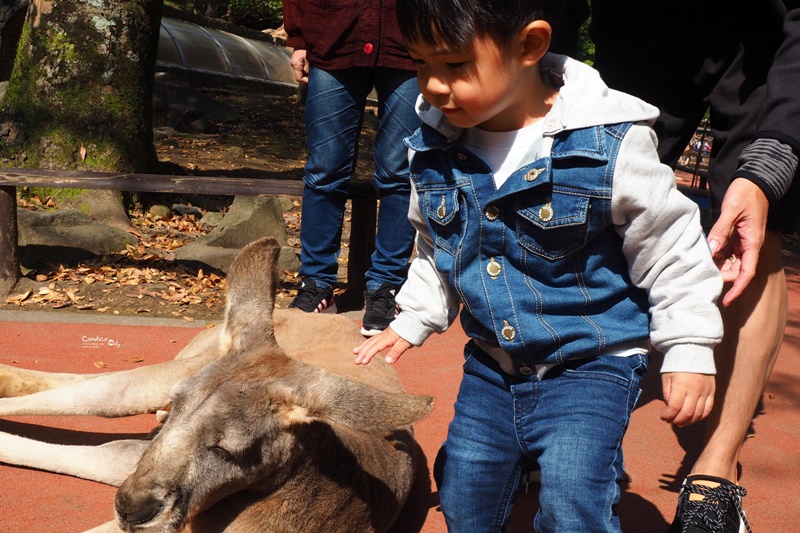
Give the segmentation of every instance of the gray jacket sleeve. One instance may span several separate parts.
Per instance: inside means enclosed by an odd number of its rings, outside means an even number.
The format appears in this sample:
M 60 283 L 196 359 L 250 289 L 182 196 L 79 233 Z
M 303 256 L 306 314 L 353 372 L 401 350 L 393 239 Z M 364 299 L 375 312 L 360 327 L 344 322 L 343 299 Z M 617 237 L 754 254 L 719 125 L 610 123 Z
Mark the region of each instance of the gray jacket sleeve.
M 612 219 L 623 242 L 623 252 L 628 262 L 630 278 L 635 285 L 647 291 L 650 307 L 650 336 L 653 346 L 665 355 L 661 372 L 684 372 L 715 374 L 713 348 L 721 341 L 723 329 L 721 317 L 716 303 L 722 288 L 722 278 L 713 260 L 701 227 L 697 205 L 677 190 L 673 170 L 659 162 L 656 150 L 656 136 L 647 125 L 633 125 L 623 141 L 614 171 L 612 201 Z

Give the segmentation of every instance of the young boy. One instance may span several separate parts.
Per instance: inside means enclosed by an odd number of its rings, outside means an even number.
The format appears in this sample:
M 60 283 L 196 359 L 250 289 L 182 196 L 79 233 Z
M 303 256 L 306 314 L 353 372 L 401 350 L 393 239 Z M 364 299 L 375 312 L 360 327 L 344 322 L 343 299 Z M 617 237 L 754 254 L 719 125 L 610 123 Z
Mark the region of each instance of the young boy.
M 408 139 L 413 190 L 409 218 L 417 228 L 417 256 L 397 300 L 402 311 L 386 330 L 355 349 L 357 364 L 364 364 L 385 348 L 390 363 L 434 332 L 444 332 L 461 308 L 461 323 L 470 340 L 466 346 L 464 372 L 452 422 L 434 468 L 441 505 L 450 533 L 503 532 L 524 466 L 537 461 L 541 471 L 540 506 L 534 524 L 537 533 L 620 531 L 616 510 L 623 467 L 621 442 L 637 397 L 651 344 L 664 354 L 662 383 L 666 406 L 661 419 L 682 426 L 704 419 L 712 408 L 715 370 L 712 352 L 723 332 L 716 302 L 723 283 L 702 234 L 697 207 L 676 190 L 673 171 L 659 163 L 651 125 L 658 110 L 636 98 L 608 89 L 592 68 L 566 57 L 547 53 L 551 29 L 542 12 L 543 1 L 399 0 L 400 27 L 417 67 L 421 96 L 416 107 L 424 125 Z

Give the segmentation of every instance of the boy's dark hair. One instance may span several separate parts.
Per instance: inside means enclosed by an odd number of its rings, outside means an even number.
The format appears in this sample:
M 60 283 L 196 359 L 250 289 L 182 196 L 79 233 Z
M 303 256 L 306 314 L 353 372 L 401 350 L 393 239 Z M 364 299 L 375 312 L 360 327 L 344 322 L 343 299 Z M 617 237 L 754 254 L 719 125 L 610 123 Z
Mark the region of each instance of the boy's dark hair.
M 545 18 L 555 0 L 397 0 L 397 13 L 400 30 L 405 40 L 410 43 L 418 42 L 434 45 L 442 41 L 446 44 L 455 48 L 463 48 L 468 46 L 476 36 L 490 38 L 504 48 L 517 33 L 531 22 Z

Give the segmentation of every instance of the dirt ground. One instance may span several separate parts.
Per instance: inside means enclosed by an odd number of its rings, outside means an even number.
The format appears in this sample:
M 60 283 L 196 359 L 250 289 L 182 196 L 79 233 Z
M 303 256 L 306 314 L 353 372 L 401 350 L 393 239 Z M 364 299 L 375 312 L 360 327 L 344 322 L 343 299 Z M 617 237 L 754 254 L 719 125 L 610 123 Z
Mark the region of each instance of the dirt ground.
M 132 224 L 131 233 L 137 237 L 138 244 L 121 253 L 76 264 L 57 264 L 56 257 L 47 258 L 46 265 L 23 271 L 24 277 L 0 309 L 9 310 L 45 310 L 181 318 L 187 321 L 220 319 L 224 310 L 224 278 L 175 261 L 174 250 L 212 229 L 199 223 L 200 216 L 174 214 L 170 217 L 154 217 L 147 212 L 153 204 L 183 204 L 198 207 L 201 215 L 210 210 L 225 212 L 234 197 L 194 197 L 174 195 L 140 195 L 135 201 L 130 212 Z M 240 111 L 240 120 L 234 123 L 212 123 L 212 132 L 204 134 L 179 133 L 155 142 L 163 173 L 172 174 L 259 178 L 301 179 L 306 158 L 303 108 L 296 103 L 294 98 L 222 89 L 204 91 L 217 99 L 232 105 Z M 361 141 L 357 179 L 370 179 L 372 172 L 371 140 L 374 130 L 374 112 L 367 112 Z M 294 208 L 284 212 L 289 244 L 299 250 L 300 201 L 294 198 Z M 296 292 L 297 272 L 282 272 L 282 288 L 278 296 L 278 307 L 286 306 Z M 19 199 L 19 205 L 31 209 L 57 208 L 58 198 L 23 197 Z M 349 227 L 349 205 L 343 237 L 343 251 L 340 260 L 340 280 L 345 280 Z

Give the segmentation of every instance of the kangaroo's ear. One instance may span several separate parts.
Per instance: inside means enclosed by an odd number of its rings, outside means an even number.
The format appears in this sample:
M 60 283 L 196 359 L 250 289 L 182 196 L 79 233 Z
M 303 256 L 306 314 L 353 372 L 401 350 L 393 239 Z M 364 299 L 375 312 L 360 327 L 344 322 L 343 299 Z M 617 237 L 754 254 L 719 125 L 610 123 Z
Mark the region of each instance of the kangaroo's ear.
M 230 266 L 226 280 L 227 284 L 227 299 L 225 315 L 225 326 L 230 352 L 241 353 L 249 347 L 262 346 L 277 346 L 274 335 L 273 312 L 276 292 L 279 281 L 277 262 L 280 251 L 280 245 L 273 237 L 268 237 L 256 241 L 243 248 Z
M 433 401 L 431 397 L 398 393 L 394 394 L 381 391 L 351 379 L 331 373 L 326 370 L 299 363 L 303 377 L 299 385 L 292 388 L 291 409 L 287 409 L 287 422 L 307 422 L 317 420 L 336 425 L 344 425 L 360 431 L 376 433 L 388 433 L 395 429 L 412 424 L 427 416 L 433 408 Z

